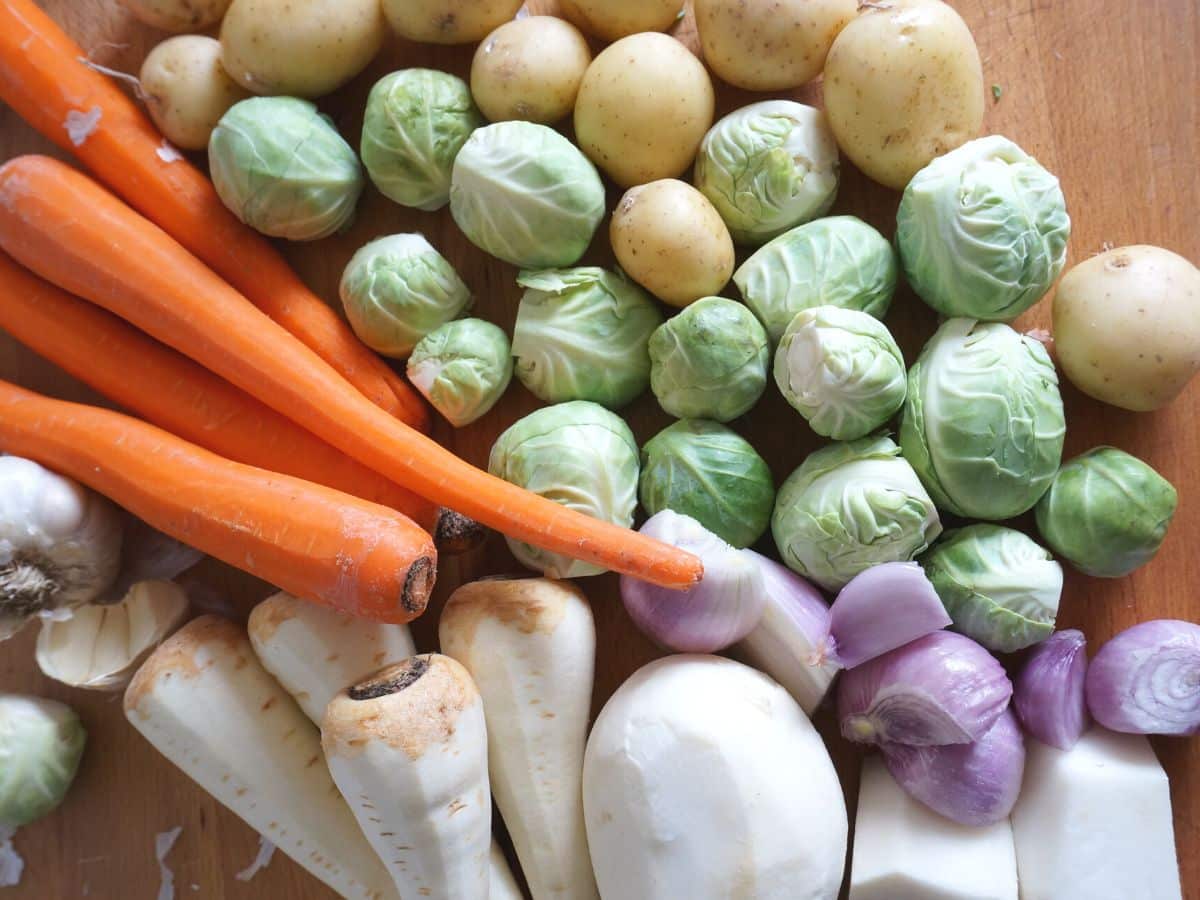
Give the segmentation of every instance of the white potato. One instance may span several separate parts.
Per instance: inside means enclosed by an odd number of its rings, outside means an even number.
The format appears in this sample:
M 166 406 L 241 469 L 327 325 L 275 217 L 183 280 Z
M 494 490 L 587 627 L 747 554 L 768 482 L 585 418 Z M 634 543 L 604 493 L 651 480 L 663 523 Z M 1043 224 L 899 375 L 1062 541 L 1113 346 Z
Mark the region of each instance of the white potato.
M 223 22 L 220 35 L 225 69 L 237 83 L 257 94 L 316 98 L 332 92 L 363 70 L 379 51 L 387 31 L 378 0 L 234 0 Z
M 139 76 L 149 114 L 163 135 L 175 146 L 188 150 L 201 150 L 207 146 L 211 133 L 224 113 L 235 103 L 249 96 L 225 71 L 221 64 L 221 44 L 213 38 L 199 35 L 180 35 L 168 39 L 157 45 L 145 58 Z
M 743 89 L 761 91 L 788 89 L 804 84 L 820 74 L 833 41 L 845 26 L 856 16 L 858 0 L 694 0 L 696 23 L 706 63 L 720 79 Z
M 563 14 L 582 29 L 602 39 L 613 41 L 639 32 L 664 31 L 673 25 L 678 19 L 683 6 L 683 0 L 560 0 L 559 5 Z
M 587 69 L 576 101 L 574 121 L 577 142 L 586 155 L 618 184 L 625 187 L 680 175 L 692 165 L 700 143 L 713 122 L 715 98 L 710 77 L 701 62 L 674 38 L 652 31 L 623 38 L 602 51 Z
M 979 53 L 968 27 L 953 9 L 939 0 L 893 0 L 869 6 L 842 30 L 834 42 L 826 60 L 823 86 L 826 112 L 840 148 L 869 178 L 894 189 L 902 189 L 917 171 L 934 159 L 975 137 L 981 129 L 984 107 L 983 79 Z
M 1063 276 L 1053 303 L 1053 333 L 1058 360 L 1068 379 L 1086 395 L 1129 410 L 1146 411 L 1161 408 L 1177 396 L 1200 368 L 1200 269 L 1181 256 L 1156 246 L 1136 245 L 1112 249 L 1077 264 Z
M 524 0 L 382 0 L 383 12 L 396 33 L 409 40 L 440 44 L 457 44 L 474 42 L 482 39 L 498 26 L 514 17 Z
M 734 246 L 729 233 L 719 214 L 704 195 L 690 185 L 674 179 L 663 179 L 627 190 L 614 211 L 610 228 L 611 243 L 618 262 L 628 275 L 662 300 L 677 307 L 683 307 L 700 298 L 718 294 L 730 280 L 734 262 Z
M 231 0 L 119 0 L 135 17 L 144 23 L 159 29 L 172 32 L 200 31 L 220 21 L 230 4 Z
M 481 42 L 474 56 L 470 74 L 471 93 L 478 107 L 490 121 L 519 119 L 545 124 L 553 123 L 567 115 L 573 108 L 584 73 L 591 61 L 591 52 L 583 35 L 570 23 L 551 16 L 532 16 L 502 24 Z

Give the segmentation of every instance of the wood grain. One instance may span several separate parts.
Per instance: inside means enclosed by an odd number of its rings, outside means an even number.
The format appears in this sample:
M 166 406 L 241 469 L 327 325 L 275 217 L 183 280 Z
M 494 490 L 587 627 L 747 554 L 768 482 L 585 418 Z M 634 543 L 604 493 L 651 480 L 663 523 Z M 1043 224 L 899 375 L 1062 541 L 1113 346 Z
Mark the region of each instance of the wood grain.
M 1200 157 L 1200 115 L 1198 111 L 1200 7 L 1190 0 L 956 0 L 955 4 L 974 31 L 983 57 L 986 83 L 1003 88 L 998 103 L 989 98 L 986 129 L 1012 137 L 1060 175 L 1073 218 L 1072 263 L 1100 250 L 1105 244 L 1155 243 L 1200 261 L 1200 183 L 1194 166 Z M 13 900 L 84 897 L 119 900 L 155 897 L 159 881 L 153 850 L 155 833 L 181 824 L 185 830 L 170 858 L 181 898 L 314 900 L 333 896 L 281 855 L 250 884 L 233 877 L 254 858 L 257 836 L 174 769 L 124 722 L 118 698 L 73 691 L 42 678 L 32 661 L 33 633 L 0 646 L 0 688 L 64 699 L 80 711 L 90 731 L 90 744 L 79 779 L 61 811 L 21 832 L 16 841 L 28 864 L 24 884 L 4 894 Z M 1094 647 L 1121 628 L 1151 617 L 1199 618 L 1200 555 L 1193 550 L 1200 531 L 1200 389 L 1194 385 L 1166 411 L 1138 416 L 1099 405 L 1067 387 L 1068 454 L 1105 442 L 1148 459 L 1180 488 L 1181 504 L 1172 532 L 1155 562 L 1129 577 L 1107 582 L 1069 574 L 1060 623 L 1085 629 Z M 420 229 L 453 262 L 478 297 L 476 313 L 511 329 L 518 295 L 513 268 L 488 258 L 461 237 L 447 213 L 427 214 L 401 209 L 369 191 L 355 228 L 336 240 L 285 249 L 306 280 L 331 302 L 340 270 L 355 248 L 380 233 Z M 160 35 L 140 26 L 113 0 L 44 0 L 44 5 L 100 63 L 133 72 Z M 659 654 L 626 620 L 610 576 L 586 581 L 600 628 L 596 709 L 635 668 Z M 1160 740 L 1155 746 L 1171 778 L 1186 897 L 1200 898 L 1200 740 Z M 473 48 L 433 48 L 395 42 L 356 82 L 321 104 L 353 142 L 358 132 L 364 96 L 375 79 L 394 68 L 424 65 L 466 74 Z M 774 392 L 736 426 L 759 446 L 781 480 L 818 442 Z M 465 580 L 516 568 L 498 537 L 472 556 L 443 562 L 437 600 L 415 630 L 421 647 L 432 648 L 438 609 L 448 592 Z M 538 404 L 516 384 L 484 421 L 458 432 L 442 426 L 437 436 L 470 460 L 483 464 L 493 440 L 506 425 Z M 94 394 L 0 334 L 0 376 L 60 397 L 94 401 Z M 266 585 L 210 562 L 189 576 L 212 607 L 240 617 L 269 591 Z M 834 213 L 853 212 L 892 234 L 897 197 L 848 169 Z M 933 313 L 903 289 L 888 320 L 910 361 L 934 326 Z M 6 109 L 0 106 L 0 158 L 51 148 Z M 835 737 L 828 710 L 817 717 L 835 756 L 853 810 L 858 755 Z M 628 411 L 632 427 L 643 441 L 668 422 L 649 395 Z M 762 97 L 719 88 L 720 113 Z M 1045 301 L 1020 324 L 1046 327 L 1049 311 Z M 600 238 L 587 260 L 604 264 L 612 257 Z M 678 37 L 695 47 L 690 18 L 676 27 Z M 819 91 L 812 86 L 796 95 L 812 102 Z M 553 0 L 531 3 L 538 11 L 553 10 Z

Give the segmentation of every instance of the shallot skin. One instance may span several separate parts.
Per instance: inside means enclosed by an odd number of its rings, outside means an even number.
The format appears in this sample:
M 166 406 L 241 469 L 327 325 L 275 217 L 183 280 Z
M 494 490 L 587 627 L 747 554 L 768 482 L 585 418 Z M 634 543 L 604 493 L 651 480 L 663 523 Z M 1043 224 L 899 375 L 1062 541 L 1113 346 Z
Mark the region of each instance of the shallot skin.
M 1015 681 L 1013 703 L 1021 723 L 1029 734 L 1043 743 L 1061 750 L 1070 750 L 1088 728 L 1089 720 L 1085 699 L 1085 684 L 1087 668 L 1086 639 L 1081 631 L 1068 629 L 1056 633 L 1033 649 Z

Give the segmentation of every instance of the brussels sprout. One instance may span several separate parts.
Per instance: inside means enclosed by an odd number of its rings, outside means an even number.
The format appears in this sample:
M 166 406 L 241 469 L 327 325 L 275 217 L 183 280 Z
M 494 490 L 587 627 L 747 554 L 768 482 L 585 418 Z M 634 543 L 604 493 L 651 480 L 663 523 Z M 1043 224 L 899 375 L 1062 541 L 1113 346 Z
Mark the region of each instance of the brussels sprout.
M 838 440 L 855 440 L 879 428 L 902 407 L 906 391 L 906 372 L 901 351 L 884 324 L 862 311 L 819 305 L 799 312 L 785 331 L 775 355 L 774 377 L 785 398 L 808 422 L 816 433 Z
M 1048 551 L 1019 531 L 993 524 L 976 524 L 947 532 L 919 561 L 953 621 L 953 628 L 995 652 L 1013 652 L 1043 640 L 1053 633 L 1063 585 L 1063 570 Z
M 766 463 L 749 443 L 729 428 L 708 420 L 681 420 L 659 432 L 642 447 L 642 470 L 639 485 L 640 502 L 649 516 L 668 509 L 692 518 L 733 546 L 742 548 L 757 542 L 769 524 L 775 494 L 772 476 Z
M 718 297 L 707 297 L 694 302 L 655 330 L 649 342 L 652 390 L 664 410 L 678 418 L 705 418 L 727 423 L 753 407 L 765 389 L 769 351 L 766 332 L 750 311 L 737 302 Z
M 839 590 L 857 574 L 880 563 L 911 560 L 942 532 L 937 510 L 909 463 L 901 457 L 899 448 L 888 436 L 880 434 L 844 443 L 834 443 L 812 453 L 786 480 L 777 494 L 772 520 L 772 533 L 785 565 L 831 591 Z
M 1097 447 L 1065 463 L 1035 507 L 1036 521 L 1041 534 L 1053 550 L 1081 571 L 1097 577 L 1120 577 L 1151 560 L 1163 542 L 1177 505 L 1177 492 L 1170 483 L 1146 463 L 1129 454 L 1111 447 Z
M 897 242 L 906 277 L 918 295 L 942 315 L 1006 321 L 1016 317 L 1044 295 L 1064 267 L 1070 222 L 1058 180 L 1013 142 L 996 134 L 970 141 L 921 168 L 904 191 L 898 214 Z
M 62 802 L 75 776 L 86 743 L 86 732 L 76 713 L 63 704 L 52 700 L 13 694 L 0 694 L 0 827 L 15 828 L 31 823 L 50 812 Z
M 410 381 L 453 426 L 461 427 L 475 421 L 489 411 L 504 393 L 511 379 L 513 369 L 508 337 L 498 326 L 480 319 L 470 318 L 446 323 L 428 334 L 416 345 L 407 363 L 407 374 Z
M 797 225 L 824 214 L 834 202 L 838 186 L 838 149 L 822 111 L 789 100 L 770 100 L 749 105 L 720 119 L 702 140 L 695 168 L 695 186 L 709 199 L 722 216 L 735 242 L 758 245 Z
M 600 405 L 582 400 L 544 407 L 520 419 L 499 436 L 490 453 L 488 472 L 574 510 L 626 527 L 631 526 L 636 505 L 639 462 L 637 443 L 624 421 Z M 507 539 L 509 548 L 520 562 L 552 578 L 569 578 L 597 574 L 606 571 L 597 566 L 543 550 L 523 542 Z
M 376 83 L 368 96 L 361 138 L 362 160 L 372 181 L 385 196 L 402 205 L 427 210 L 437 210 L 449 202 L 452 167 L 456 156 L 472 132 L 484 122 L 473 101 L 468 86 L 462 79 L 444 72 L 420 68 L 392 72 Z
M 777 343 L 795 315 L 806 308 L 828 305 L 860 310 L 880 319 L 887 313 L 896 285 L 898 269 L 893 248 L 880 233 L 853 216 L 837 216 L 817 220 L 788 231 L 761 247 L 734 272 L 733 279 L 747 304 L 767 329 L 773 343 Z
M 513 340 L 516 376 L 539 399 L 549 403 L 587 399 L 615 409 L 628 404 L 646 389 L 650 380 L 649 337 L 664 319 L 650 296 L 624 275 L 593 267 L 573 269 L 522 272 L 516 281 L 526 289 L 518 307 Z
M 343 230 L 351 223 L 364 182 L 356 153 L 310 101 L 287 97 L 255 97 L 235 103 L 220 120 L 211 135 L 208 148 L 211 174 L 216 190 L 223 203 L 244 223 L 267 235 L 299 241 L 318 240 Z
M 595 167 L 570 141 L 549 127 L 524 121 L 506 121 L 476 129 L 461 150 L 454 163 L 450 193 L 451 213 L 456 223 L 473 243 L 490 254 L 520 267 L 533 269 L 569 266 L 581 258 L 605 212 L 605 191 Z
M 355 253 L 344 271 L 340 284 L 340 294 L 348 320 L 358 337 L 373 350 L 389 357 L 405 358 L 420 340 L 439 326 L 456 318 L 472 304 L 471 293 L 450 264 L 420 234 L 398 234 L 373 240 Z

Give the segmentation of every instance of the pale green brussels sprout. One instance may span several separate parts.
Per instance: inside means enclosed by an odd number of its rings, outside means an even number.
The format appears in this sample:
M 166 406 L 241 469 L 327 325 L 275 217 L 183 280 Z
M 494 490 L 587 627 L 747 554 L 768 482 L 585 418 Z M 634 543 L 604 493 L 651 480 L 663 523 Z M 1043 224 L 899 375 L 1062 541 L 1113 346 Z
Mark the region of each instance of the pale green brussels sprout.
M 997 134 L 971 141 L 932 161 L 915 175 L 903 193 L 897 220 L 897 242 L 905 274 L 916 293 L 942 315 L 1004 321 L 1015 318 L 1044 295 L 1063 269 L 1071 226 L 1058 180 L 1013 142 Z
M 361 151 L 363 162 L 373 183 L 387 197 L 399 204 L 424 210 L 437 210 L 449 202 L 452 167 L 456 156 L 472 132 L 485 122 L 472 99 L 468 85 L 462 79 L 445 72 L 420 68 L 411 68 L 391 73 L 376 83 L 368 96 L 361 138 Z
M 955 629 L 995 652 L 1014 652 L 1046 639 L 1053 632 L 1063 586 L 1063 570 L 1048 551 L 1019 531 L 992 524 L 976 524 L 948 531 L 919 561 L 951 618 Z
M 851 440 L 866 436 L 887 422 L 902 406 L 906 391 L 906 370 L 900 349 L 884 324 L 863 311 L 820 305 L 799 312 L 783 334 L 775 355 L 774 378 L 785 398 L 808 422 L 816 433 L 838 440 Z
M 637 496 L 639 462 L 637 443 L 624 420 L 595 402 L 573 401 L 540 409 L 517 421 L 498 437 L 491 451 L 488 467 L 491 474 L 580 512 L 627 528 L 632 525 Z M 508 538 L 509 549 L 521 563 L 552 578 L 570 578 L 598 574 L 605 569 Z
M 348 320 L 361 341 L 377 352 L 393 358 L 406 358 L 420 340 L 435 329 L 462 314 L 473 303 L 470 291 L 449 263 L 420 234 L 398 234 L 377 239 L 367 244 L 354 254 L 343 273 L 339 291 Z
M 648 294 L 626 276 L 595 267 L 521 272 L 517 280 L 526 289 L 518 307 L 512 349 L 516 361 L 515 372 L 521 383 L 544 402 L 555 403 L 573 400 L 589 400 L 614 409 L 628 404 L 647 388 L 650 379 L 649 336 L 664 321 L 658 307 Z
M 703 138 L 695 165 L 695 186 L 714 204 L 737 243 L 758 245 L 794 227 L 824 214 L 835 201 L 839 178 L 838 147 L 821 110 L 788 100 L 769 100 L 748 105 L 720 119 Z
M 650 340 L 651 388 L 663 409 L 676 418 L 703 418 L 727 422 L 749 411 L 759 399 L 766 385 L 769 354 L 767 334 L 751 312 L 741 304 L 721 297 L 707 297 L 694 302 L 656 329 Z
M 707 420 L 680 420 L 655 435 L 642 447 L 639 493 L 642 506 L 649 516 L 667 509 L 692 518 L 734 547 L 743 548 L 756 542 L 769 525 L 775 493 L 772 475 L 766 463 L 748 442 L 726 426 Z
M 1114 447 L 1097 447 L 1063 464 L 1034 510 L 1039 531 L 1052 549 L 1082 572 L 1099 577 L 1119 577 L 1131 572 L 1152 559 L 1164 540 L 1178 503 L 1176 489 L 1148 464 Z
M 1065 433 L 1064 412 L 1055 369 L 1043 344 L 1001 323 L 985 323 L 960 318 L 947 320 L 933 335 L 910 371 L 899 435 L 901 448 L 942 511 L 965 517 L 992 520 L 1008 519 L 1029 510 L 1045 492 L 1059 467 Z
M 498 326 L 477 318 L 466 318 L 444 324 L 427 335 L 417 344 L 407 362 L 407 375 L 410 381 L 444 418 L 457 428 L 470 424 L 488 412 L 504 393 L 511 379 L 513 369 L 508 337 Z
M 773 343 L 777 343 L 795 315 L 806 308 L 827 305 L 860 310 L 882 320 L 890 305 L 898 277 L 898 268 L 893 247 L 878 231 L 853 216 L 836 216 L 816 220 L 792 229 L 775 238 L 750 256 L 732 275 L 746 304 L 765 326 Z
M 830 591 L 837 591 L 858 574 L 881 563 L 910 560 L 925 550 L 942 531 L 937 509 L 909 463 L 901 456 L 899 447 L 886 435 L 879 434 L 848 442 L 831 444 L 810 454 L 784 483 L 777 494 L 772 520 L 772 533 L 785 565 Z
M 255 97 L 235 103 L 222 117 L 212 133 L 208 145 L 211 176 L 220 200 L 244 223 L 264 234 L 296 241 L 317 240 L 341 231 L 351 224 L 364 183 L 357 155 L 332 125 L 309 101 L 288 97 Z
M 0 694 L 0 827 L 15 828 L 31 823 L 50 812 L 62 802 L 76 774 L 86 740 L 86 732 L 78 716 L 66 705 L 52 700 L 16 694 Z
M 534 269 L 570 266 L 584 254 L 605 212 L 605 190 L 595 167 L 574 144 L 548 126 L 522 121 L 505 121 L 477 129 L 461 149 L 454 163 L 450 193 L 451 213 L 456 223 L 471 241 L 486 252 L 522 268 Z

